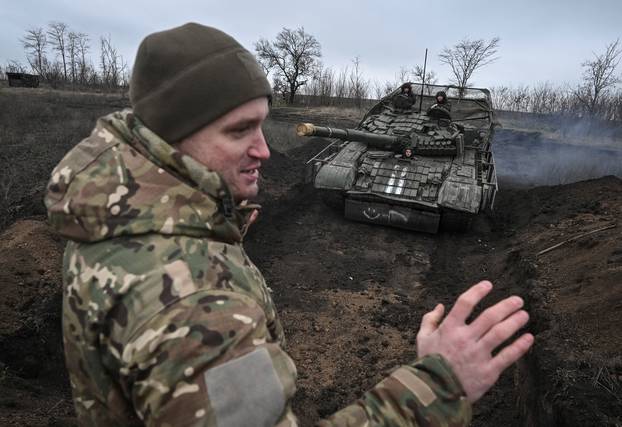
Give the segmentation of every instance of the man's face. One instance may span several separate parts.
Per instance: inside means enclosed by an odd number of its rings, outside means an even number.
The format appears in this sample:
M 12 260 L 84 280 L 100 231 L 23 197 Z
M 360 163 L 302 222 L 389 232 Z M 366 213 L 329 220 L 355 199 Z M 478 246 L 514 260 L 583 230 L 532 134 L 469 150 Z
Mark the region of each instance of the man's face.
M 211 170 L 219 173 L 226 183 L 237 202 L 257 196 L 258 188 L 259 171 L 262 162 L 270 157 L 270 153 L 262 132 L 262 125 L 269 112 L 267 98 L 263 97 L 248 101 L 176 144 L 177 149 L 205 165 Z
M 444 101 L 444 97 L 441 95 L 439 95 L 436 97 L 437 103 L 443 103 Z

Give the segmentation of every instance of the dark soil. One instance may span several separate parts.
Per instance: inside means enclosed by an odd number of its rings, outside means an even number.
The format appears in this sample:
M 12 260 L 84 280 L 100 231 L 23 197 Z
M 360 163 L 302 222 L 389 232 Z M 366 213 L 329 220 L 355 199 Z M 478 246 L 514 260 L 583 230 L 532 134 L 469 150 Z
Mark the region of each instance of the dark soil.
M 474 426 L 597 426 L 622 424 L 622 333 L 622 224 L 578 238 L 583 234 L 619 223 L 622 216 L 622 180 L 611 176 L 567 185 L 531 188 L 501 187 L 493 215 L 479 218 L 469 233 L 428 235 L 346 221 L 340 214 L 323 205 L 311 186 L 304 183 L 304 162 L 326 143 L 316 139 L 303 146 L 280 152 L 273 150 L 271 161 L 263 168 L 262 215 L 247 236 L 246 250 L 264 274 L 278 306 L 288 339 L 288 350 L 298 366 L 299 378 L 294 407 L 304 427 L 352 402 L 396 366 L 416 357 L 415 337 L 421 316 L 438 302 L 449 304 L 469 285 L 486 277 L 495 283 L 495 292 L 485 300 L 487 305 L 514 292 L 524 297 L 532 319 L 527 328 L 536 335 L 535 347 L 525 359 L 505 373 L 491 392 L 475 405 Z M 40 214 L 40 190 L 35 191 L 31 181 L 22 181 L 13 188 L 24 200 L 0 237 L 0 425 L 74 425 L 68 380 L 62 359 L 62 340 L 60 335 L 62 247 L 64 243 L 49 230 Z M 47 174 L 63 153 L 54 153 L 53 158 L 33 159 L 40 151 L 45 157 L 52 147 L 13 152 L 12 165 L 39 161 Z M 284 111 L 277 118 L 300 122 L 295 112 Z M 539 252 L 572 238 L 576 238 L 540 256 Z M 352 120 L 335 121 L 334 125 L 349 125 Z M 523 135 L 521 144 L 535 143 Z M 512 143 L 506 135 L 501 147 Z

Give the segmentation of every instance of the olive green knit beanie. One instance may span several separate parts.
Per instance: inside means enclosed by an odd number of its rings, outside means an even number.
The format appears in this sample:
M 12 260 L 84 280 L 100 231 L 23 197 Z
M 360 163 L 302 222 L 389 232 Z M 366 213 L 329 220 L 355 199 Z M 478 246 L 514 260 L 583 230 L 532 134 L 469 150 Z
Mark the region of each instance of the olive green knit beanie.
M 259 97 L 271 95 L 271 88 L 265 74 L 251 53 L 230 36 L 217 29 L 194 23 L 189 23 L 182 26 L 148 35 L 139 46 L 130 83 L 130 99 L 135 114 L 153 131 L 167 142 L 174 143 L 190 135 L 221 116 L 246 102 Z

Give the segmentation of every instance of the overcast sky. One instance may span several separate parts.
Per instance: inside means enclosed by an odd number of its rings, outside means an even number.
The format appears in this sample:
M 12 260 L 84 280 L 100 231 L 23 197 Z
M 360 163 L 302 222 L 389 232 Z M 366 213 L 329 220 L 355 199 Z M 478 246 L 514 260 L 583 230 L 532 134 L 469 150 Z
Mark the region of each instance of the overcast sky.
M 193 21 L 216 27 L 230 34 L 251 51 L 258 38 L 273 39 L 283 27 L 294 28 L 302 26 L 321 43 L 323 63 L 337 71 L 350 64 L 353 58 L 359 56 L 365 78 L 378 81 L 393 80 L 400 68 L 423 64 L 425 48 L 429 49 L 428 68 L 436 72 L 440 83 L 447 82 L 450 76 L 448 67 L 439 63 L 438 56 L 443 47 L 453 45 L 462 38 L 487 39 L 497 36 L 501 38 L 498 61 L 475 73 L 471 81 L 477 86 L 532 84 L 545 81 L 575 84 L 581 76 L 581 63 L 622 35 L 622 0 L 524 0 L 520 1 L 448 0 L 396 0 L 366 1 L 362 0 L 258 1 L 169 0 L 165 2 L 138 0 L 94 0 L 81 2 L 65 0 L 1 0 L 0 13 L 0 65 L 14 59 L 26 64 L 24 52 L 19 40 L 28 28 L 45 27 L 51 21 L 63 21 L 74 31 L 88 33 L 95 61 L 99 37 L 107 34 L 131 67 L 138 44 L 146 34 Z

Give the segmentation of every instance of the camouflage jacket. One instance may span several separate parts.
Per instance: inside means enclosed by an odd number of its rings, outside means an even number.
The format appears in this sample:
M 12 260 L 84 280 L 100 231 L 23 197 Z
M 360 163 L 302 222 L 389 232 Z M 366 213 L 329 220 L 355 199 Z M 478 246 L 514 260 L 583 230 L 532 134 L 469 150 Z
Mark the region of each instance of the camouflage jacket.
M 91 135 L 69 152 L 52 173 L 45 201 L 51 224 L 69 240 L 64 257 L 63 333 L 66 357 L 77 415 L 81 425 L 242 426 L 297 425 L 290 404 L 295 391 L 296 367 L 286 352 L 282 326 L 262 275 L 246 255 L 241 243 L 248 217 L 255 206 L 244 204 L 234 206 L 230 193 L 218 175 L 159 139 L 127 110 L 101 118 Z M 400 368 L 353 404 L 319 424 L 326 426 L 399 425 L 467 425 L 471 409 L 456 378 L 441 357 L 427 357 Z

